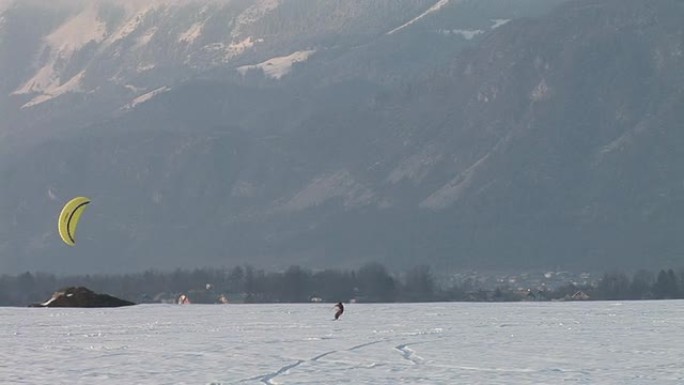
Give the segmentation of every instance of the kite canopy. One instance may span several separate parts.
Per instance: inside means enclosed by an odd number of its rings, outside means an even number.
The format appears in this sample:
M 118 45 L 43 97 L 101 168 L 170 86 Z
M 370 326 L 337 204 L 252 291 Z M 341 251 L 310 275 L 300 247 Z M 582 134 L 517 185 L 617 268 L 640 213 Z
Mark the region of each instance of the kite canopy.
M 80 218 L 86 206 L 90 203 L 90 199 L 85 197 L 76 197 L 66 203 L 60 214 L 58 226 L 60 236 L 65 243 L 72 246 L 75 246 L 75 235 L 77 226 Z

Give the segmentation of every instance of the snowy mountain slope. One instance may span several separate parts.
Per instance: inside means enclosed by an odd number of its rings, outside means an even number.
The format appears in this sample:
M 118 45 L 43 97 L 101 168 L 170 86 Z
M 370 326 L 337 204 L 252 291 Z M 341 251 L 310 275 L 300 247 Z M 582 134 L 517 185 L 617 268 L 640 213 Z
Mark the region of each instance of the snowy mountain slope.
M 0 44 L 1 91 L 0 106 L 5 116 L 0 145 L 0 177 L 11 182 L 0 186 L 0 210 L 9 219 L 0 222 L 2 269 L 54 269 L 54 257 L 68 270 L 105 271 L 247 262 L 278 266 L 300 263 L 318 267 L 354 265 L 371 259 L 407 267 L 419 261 L 446 267 L 596 266 L 643 265 L 656 249 L 662 264 L 673 260 L 683 247 L 677 234 L 681 174 L 677 106 L 681 104 L 680 4 L 673 0 L 651 5 L 635 0 L 624 2 L 520 0 L 330 2 L 306 1 L 125 2 L 112 0 L 96 4 L 65 1 L 46 8 L 32 1 L 4 9 Z M 94 203 L 78 248 L 60 249 L 49 212 L 58 212 L 62 201 L 75 194 L 90 196 Z M 44 20 L 36 30 L 22 30 L 28 19 Z
M 48 7 L 37 1 L 18 2 L 5 6 L 5 18 L 15 16 L 21 21 L 24 12 L 32 16 L 35 8 L 48 14 L 55 26 L 40 41 L 23 75 L 12 91 L 13 95 L 27 95 L 31 98 L 21 107 L 26 108 L 38 105 L 67 92 L 91 92 L 106 83 L 123 87 L 129 84 L 138 88 L 146 88 L 172 84 L 207 69 L 253 60 L 266 61 L 271 56 L 281 56 L 320 45 L 325 37 L 335 34 L 336 38 L 349 34 L 357 28 L 355 12 L 377 10 L 376 14 L 385 13 L 387 26 L 392 20 L 392 8 L 399 8 L 386 1 L 376 2 L 371 6 L 330 4 L 323 2 L 304 4 L 291 3 L 287 6 L 278 1 L 154 1 L 150 2 L 110 1 L 91 2 L 74 0 L 59 2 Z M 344 23 L 329 23 L 334 12 L 343 14 L 334 18 Z M 421 1 L 412 1 L 407 6 L 418 7 Z M 312 14 L 300 14 L 305 9 Z M 297 30 L 301 26 L 307 29 Z
M 67 93 L 91 93 L 104 87 L 114 87 L 131 99 L 140 95 L 130 95 L 130 90 L 138 90 L 142 93 L 164 86 L 168 86 L 208 70 L 218 68 L 242 68 L 300 52 L 330 49 L 349 49 L 371 43 L 388 31 L 398 31 L 417 24 L 429 25 L 429 16 L 442 12 L 461 12 L 463 1 L 405 0 L 401 1 L 347 2 L 312 1 L 306 2 L 265 0 L 253 1 L 187 1 L 161 0 L 146 2 L 107 0 L 96 2 L 65 0 L 45 6 L 44 2 L 28 0 L 20 2 L 8 2 L 4 4 L 3 19 L 13 19 L 5 32 L 14 39 L 23 39 L 21 28 L 38 15 L 48 20 L 39 40 L 34 36 L 27 43 L 33 54 L 18 59 L 5 55 L 8 64 L 23 69 L 11 78 L 11 94 L 25 96 L 24 109 L 44 103 Z M 432 31 L 456 29 L 456 25 L 445 25 Z

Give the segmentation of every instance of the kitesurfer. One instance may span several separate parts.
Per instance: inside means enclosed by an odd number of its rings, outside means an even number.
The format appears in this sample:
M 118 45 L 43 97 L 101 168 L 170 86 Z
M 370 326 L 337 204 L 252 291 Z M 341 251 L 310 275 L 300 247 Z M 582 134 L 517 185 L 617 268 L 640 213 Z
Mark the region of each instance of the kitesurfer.
M 343 314 L 344 310 L 344 304 L 343 306 L 342 302 L 338 302 L 334 307 L 336 310 L 334 317 L 335 320 L 338 320 L 341 315 Z

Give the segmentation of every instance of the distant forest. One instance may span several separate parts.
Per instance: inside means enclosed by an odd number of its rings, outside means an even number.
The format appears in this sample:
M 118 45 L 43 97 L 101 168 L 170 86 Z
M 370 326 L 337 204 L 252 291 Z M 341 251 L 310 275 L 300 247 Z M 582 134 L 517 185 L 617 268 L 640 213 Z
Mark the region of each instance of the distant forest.
M 439 285 L 428 266 L 418 266 L 400 275 L 390 274 L 383 264 L 370 263 L 356 270 L 333 270 L 311 271 L 295 265 L 282 272 L 268 272 L 248 266 L 238 266 L 231 269 L 212 269 L 176 270 L 172 272 L 147 271 L 142 273 L 117 275 L 86 275 L 63 277 L 42 273 L 24 273 L 16 276 L 0 275 L 0 306 L 24 306 L 45 301 L 58 289 L 73 286 L 84 286 L 96 292 L 109 294 L 138 303 L 176 303 L 182 295 L 190 299 L 191 303 L 294 303 L 317 302 L 421 302 L 454 301 L 609 300 L 670 299 L 684 298 L 684 273 L 676 273 L 671 269 L 658 272 L 639 271 L 631 277 L 623 273 L 606 273 L 594 285 L 578 286 L 571 283 L 553 289 L 500 286 L 486 289 L 473 280 Z

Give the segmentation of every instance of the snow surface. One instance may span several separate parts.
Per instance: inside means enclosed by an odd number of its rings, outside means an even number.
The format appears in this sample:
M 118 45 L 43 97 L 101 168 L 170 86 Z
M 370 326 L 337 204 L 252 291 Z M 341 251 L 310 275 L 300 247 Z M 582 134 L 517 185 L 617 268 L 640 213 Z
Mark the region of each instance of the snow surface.
M 204 26 L 204 22 L 196 22 L 189 28 L 179 36 L 178 41 L 179 43 L 183 43 L 192 44 L 197 38 L 201 36 L 201 33 Z
M 128 13 L 126 15 L 127 21 L 121 25 L 118 29 L 107 38 L 106 43 L 109 45 L 119 41 L 125 38 L 137 30 L 140 25 L 145 19 L 146 14 L 154 10 L 154 6 L 149 4 L 147 8 L 139 9 L 133 9 L 135 10 L 128 9 Z M 140 2 L 141 4 L 146 2 Z
M 395 33 L 411 25 L 430 14 L 440 10 L 443 7 L 448 4 L 451 0 L 440 0 L 432 6 L 427 10 L 421 14 L 411 20 L 396 28 L 386 33 L 388 35 Z
M 249 36 L 241 41 L 236 42 L 232 42 L 226 47 L 221 43 L 218 48 L 225 50 L 224 61 L 227 62 L 233 58 L 242 54 L 246 50 L 253 47 L 256 43 L 260 43 L 265 42 L 263 38 L 253 39 Z M 245 71 L 248 69 L 240 70 L 243 74 L 245 73 L 241 71 Z
M 236 20 L 236 25 L 232 32 L 232 36 L 236 38 L 242 35 L 246 27 L 256 22 L 280 6 L 281 0 L 256 0 L 255 3 L 238 16 Z
M 281 57 L 272 58 L 264 62 L 253 65 L 247 65 L 236 68 L 240 74 L 245 75 L 249 69 L 261 69 L 264 73 L 267 76 L 274 79 L 279 79 L 287 74 L 291 71 L 293 64 L 305 61 L 316 51 L 314 50 L 305 50 L 301 51 L 297 51 L 289 55 Z
M 81 90 L 81 82 L 84 76 L 85 71 L 81 71 L 70 79 L 60 85 L 55 85 L 47 88 L 43 90 L 43 94 L 37 96 L 32 99 L 28 102 L 24 104 L 21 108 L 26 108 L 42 103 L 51 99 L 69 92 L 77 92 Z
M 179 8 L 191 4 L 204 5 L 199 15 L 206 13 L 210 4 L 220 7 L 229 3 L 231 0 L 149 0 L 145 1 L 133 0 L 104 0 L 96 2 L 85 0 L 68 0 L 64 2 L 55 2 L 54 6 L 76 5 L 80 11 L 70 15 L 48 35 L 43 38 L 42 46 L 36 51 L 33 75 L 13 91 L 14 95 L 27 94 L 33 98 L 21 107 L 28 108 L 45 102 L 68 92 L 87 92 L 92 90 L 82 89 L 81 81 L 87 77 L 89 62 L 76 64 L 82 66 L 82 71 L 76 76 L 72 75 L 73 59 L 78 58 L 82 49 L 92 44 L 97 44 L 97 54 L 104 57 L 120 54 L 120 47 L 108 52 L 112 46 L 131 35 L 135 37 L 133 46 L 126 48 L 134 51 L 146 48 L 159 32 L 159 26 L 155 24 L 158 18 L 155 12 L 171 7 Z M 201 36 L 205 19 L 188 26 L 186 30 L 178 34 L 177 40 L 185 45 L 191 45 Z M 111 7 L 123 11 L 121 24 L 108 27 L 101 17 L 104 7 Z M 254 6 L 255 12 L 275 6 L 273 0 L 261 0 Z M 248 38 L 234 47 L 229 47 L 232 54 L 239 53 L 252 41 Z M 155 63 L 143 63 L 138 67 L 139 72 L 155 68 Z M 0 0 L 0 13 L 15 2 L 5 0 Z M 68 78 L 64 72 L 69 72 Z
M 395 184 L 407 179 L 412 181 L 418 183 L 430 172 L 435 165 L 443 159 L 443 158 L 438 149 L 433 146 L 428 146 L 420 151 L 420 152 L 404 160 L 395 168 L 391 172 L 387 179 L 388 182 Z
M 491 29 L 495 29 L 508 23 L 509 21 L 510 23 L 510 19 L 494 19 L 492 20 L 493 24 L 491 27 Z
M 154 97 L 160 94 L 165 92 L 170 91 L 170 87 L 164 86 L 143 94 L 133 99 L 130 103 L 123 107 L 125 109 L 129 109 L 134 108 L 138 105 L 148 101 Z
M 484 31 L 477 29 L 479 30 L 468 30 L 458 29 L 454 29 L 452 30 L 439 30 L 439 32 L 445 35 L 458 35 L 462 37 L 467 40 L 471 40 L 472 39 L 476 36 L 480 34 L 484 33 Z
M 379 384 L 586 384 L 671 385 L 684 383 L 684 306 L 682 301 L 635 301 L 631 302 L 457 303 L 433 304 L 349 304 L 340 321 L 332 321 L 332 304 L 268 305 L 143 305 L 113 309 L 0 308 L 0 342 L 3 354 L 0 376 L 3 383 L 42 384 Z
M 68 79 L 61 79 L 59 73 L 64 63 L 69 61 L 74 54 L 91 41 L 98 43 L 105 39 L 106 31 L 106 25 L 98 18 L 96 5 L 90 5 L 81 12 L 68 20 L 44 39 L 44 46 L 41 51 L 49 53 L 49 57 L 35 75 L 16 90 L 12 94 L 22 94 L 41 93 L 22 107 L 24 108 L 39 104 L 65 93 L 78 90 L 83 76 L 82 72 Z
M 149 44 L 149 43 L 154 37 L 158 30 L 158 27 L 155 26 L 148 29 L 141 36 L 136 39 L 136 44 L 131 48 L 134 49 L 139 49 Z
M 317 206 L 333 198 L 343 198 L 344 206 L 349 208 L 354 207 L 360 207 L 371 203 L 374 197 L 372 191 L 356 181 L 350 173 L 346 170 L 339 170 L 339 171 L 326 175 L 317 178 L 302 190 L 297 193 L 292 199 L 285 204 L 285 209 L 290 210 L 302 210 L 308 208 Z
M 433 193 L 420 203 L 419 206 L 423 208 L 428 208 L 436 210 L 447 208 L 459 199 L 463 191 L 468 188 L 471 184 L 473 176 L 477 173 L 480 168 L 486 163 L 492 153 L 489 152 L 478 160 L 464 171 L 459 174 L 442 187 Z

